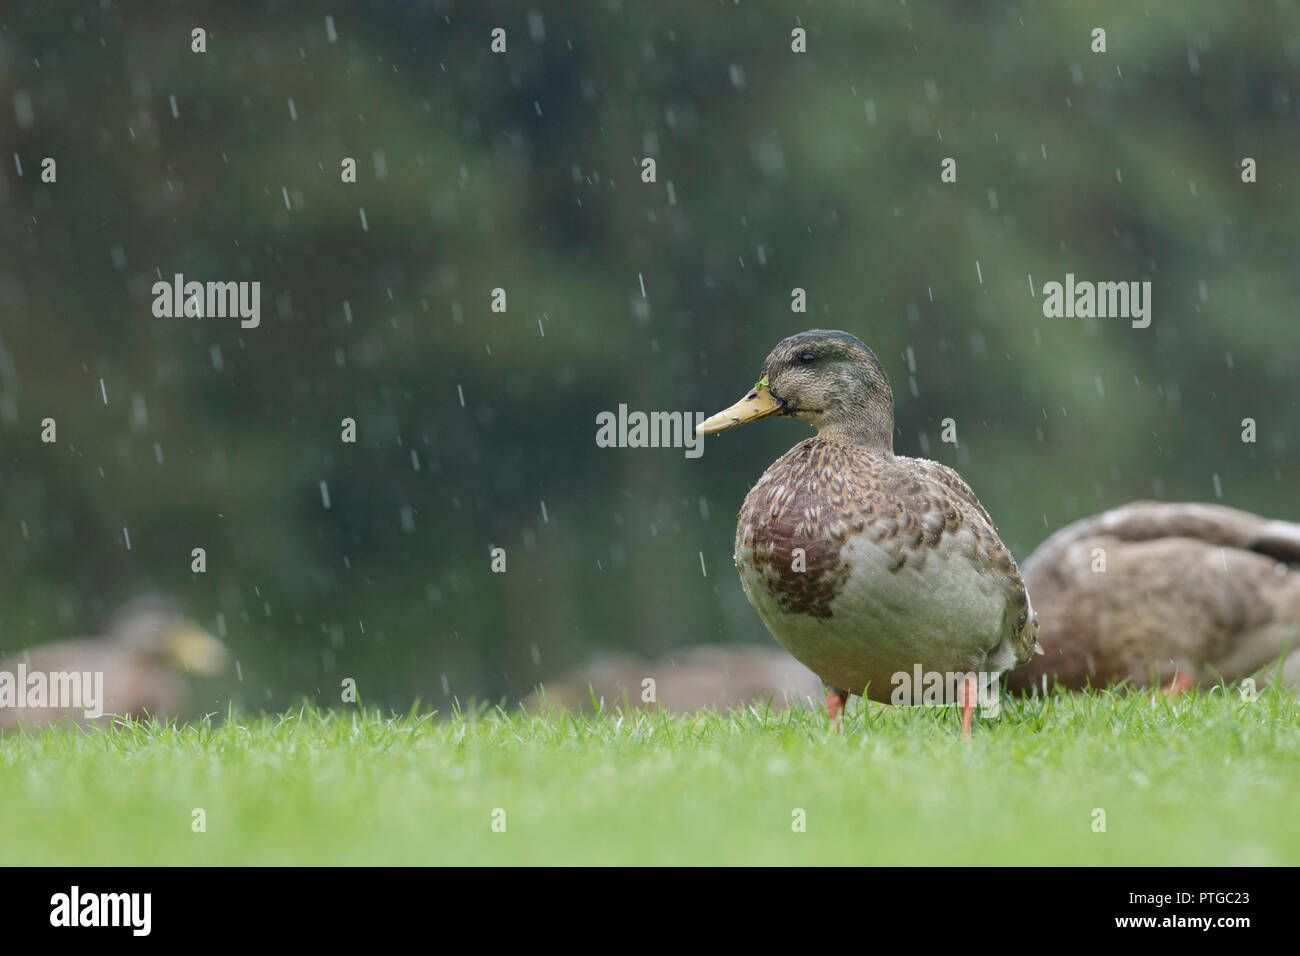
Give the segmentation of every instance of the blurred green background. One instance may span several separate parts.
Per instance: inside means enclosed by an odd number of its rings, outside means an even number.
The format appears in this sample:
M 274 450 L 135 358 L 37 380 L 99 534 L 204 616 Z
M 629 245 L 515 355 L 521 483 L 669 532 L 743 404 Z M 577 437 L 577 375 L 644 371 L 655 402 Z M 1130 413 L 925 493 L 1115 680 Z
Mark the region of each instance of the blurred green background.
M 735 512 L 749 485 L 807 426 L 780 420 L 709 440 L 696 461 L 676 449 L 598 449 L 595 417 L 606 409 L 715 411 L 739 398 L 776 340 L 808 326 L 847 329 L 875 348 L 896 386 L 899 452 L 937 458 L 964 473 L 1021 559 L 1053 528 L 1136 497 L 1217 501 L 1297 520 L 1297 372 L 1300 12 L 1293 3 L 872 3 L 684 2 L 382 3 L 307 10 L 288 3 L 28 3 L 7 3 L 0 24 L 0 653 L 97 628 L 116 602 L 145 590 L 175 593 L 240 659 L 219 700 L 268 711 L 307 696 L 328 705 L 352 676 L 366 702 L 396 707 L 512 697 L 605 649 L 769 640 L 730 567 Z M 237 319 L 153 318 L 151 284 L 178 272 L 195 281 L 261 281 L 261 328 L 242 330 Z M 1078 279 L 1153 282 L 1153 324 L 1042 317 L 1042 284 Z M 958 447 L 938 441 L 943 418 L 957 420 Z M 208 573 L 190 573 L 191 548 L 207 549 Z M 491 573 L 490 548 L 506 548 L 508 573 Z M 807 289 L 808 314 L 791 314 L 792 288 Z M 957 159 L 957 183 L 940 183 L 942 158 Z M 342 158 L 358 160 L 358 182 L 340 182 Z M 357 444 L 339 441 L 344 416 L 358 422 Z M 507 30 L 507 53 L 489 51 L 492 28 Z M 57 444 L 40 442 L 43 418 L 57 419 Z M 39 181 L 43 158 L 57 159 L 57 183 Z M 1240 181 L 1245 156 L 1258 161 L 1258 183 Z M 207 30 L 207 53 L 191 53 L 192 28 Z M 657 183 L 640 181 L 644 156 L 657 159 Z M 1244 417 L 1258 421 L 1258 443 L 1242 443 Z M 793 28 L 807 29 L 807 53 L 791 52 Z M 508 312 L 490 311 L 494 287 L 507 290 Z M 1093 28 L 1106 29 L 1107 52 L 1091 52 Z

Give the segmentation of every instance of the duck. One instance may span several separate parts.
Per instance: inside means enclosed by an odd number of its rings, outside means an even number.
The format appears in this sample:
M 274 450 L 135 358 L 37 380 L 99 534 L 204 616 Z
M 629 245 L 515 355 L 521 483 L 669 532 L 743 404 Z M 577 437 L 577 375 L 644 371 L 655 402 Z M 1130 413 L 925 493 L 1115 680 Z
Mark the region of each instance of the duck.
M 132 720 L 165 719 L 182 716 L 188 708 L 188 687 L 180 672 L 210 677 L 222 674 L 229 656 L 224 644 L 183 613 L 178 604 L 167 596 L 147 594 L 131 599 L 111 616 L 103 635 L 55 641 L 32 647 L 0 661 L 0 731 L 39 731 L 58 726 L 86 729 L 109 727 L 117 717 Z M 54 687 L 54 674 L 91 674 L 90 685 L 79 688 L 80 706 L 62 706 L 66 701 L 47 700 L 34 705 L 28 692 L 33 674 L 47 687 Z
M 1077 521 L 1056 531 L 1025 559 L 1023 577 L 1035 596 L 1041 616 L 1040 641 L 1046 653 L 1006 678 L 1012 693 L 1047 692 L 1055 684 L 1068 691 L 1128 684 L 1131 688 L 1160 687 L 1170 695 L 1250 678 L 1279 681 L 1289 689 L 1300 689 L 1300 524 L 1270 519 L 1228 506 L 1188 502 L 1136 501 Z
M 751 705 L 768 706 L 775 711 L 804 706 L 822 691 L 819 679 L 777 646 L 704 644 L 674 648 L 654 658 L 626 652 L 609 653 L 544 685 L 524 702 L 529 712 L 546 712 L 641 709 L 683 714 L 707 710 L 726 711 Z M 646 694 L 649 686 L 654 688 L 653 694 Z
M 758 381 L 738 402 L 699 423 L 696 431 L 708 436 L 771 417 L 793 417 L 818 430 L 772 463 L 747 493 L 738 515 L 734 559 L 746 597 L 777 643 L 824 682 L 830 723 L 837 731 L 850 695 L 890 704 L 943 703 L 961 706 L 961 736 L 969 740 L 975 703 L 996 699 L 1001 674 L 1024 663 L 1037 650 L 1037 620 L 1016 563 L 983 505 L 960 474 L 941 463 L 894 454 L 894 392 L 877 354 L 855 336 L 838 330 L 807 330 L 781 340 L 764 360 Z M 924 701 L 913 677 L 927 682 Z

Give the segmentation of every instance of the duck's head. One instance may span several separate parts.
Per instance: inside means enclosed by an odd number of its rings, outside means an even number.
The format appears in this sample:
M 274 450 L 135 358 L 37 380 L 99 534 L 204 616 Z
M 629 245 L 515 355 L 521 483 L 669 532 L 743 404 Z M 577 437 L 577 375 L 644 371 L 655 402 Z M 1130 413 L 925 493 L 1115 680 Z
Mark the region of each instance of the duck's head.
M 225 645 L 201 626 L 183 614 L 177 604 L 167 598 L 148 596 L 134 599 L 116 612 L 108 627 L 107 639 L 171 667 L 206 676 L 216 676 L 223 672 L 228 656 Z
M 780 415 L 798 418 L 816 427 L 825 436 L 892 453 L 894 418 L 892 389 L 880 362 L 870 348 L 854 336 L 841 331 L 809 330 L 784 339 L 776 345 L 763 364 L 760 380 L 739 402 L 702 422 L 696 430 L 701 434 L 719 433 L 759 419 Z

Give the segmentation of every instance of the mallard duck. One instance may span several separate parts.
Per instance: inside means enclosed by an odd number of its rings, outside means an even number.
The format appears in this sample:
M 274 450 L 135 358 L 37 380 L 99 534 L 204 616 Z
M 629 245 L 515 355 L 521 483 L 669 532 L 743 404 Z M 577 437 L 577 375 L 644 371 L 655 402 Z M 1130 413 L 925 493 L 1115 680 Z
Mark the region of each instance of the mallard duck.
M 0 662 L 0 681 L 8 675 L 11 687 L 18 674 L 41 674 L 44 685 L 53 686 L 54 678 L 49 675 L 78 673 L 91 675 L 91 686 L 79 688 L 103 699 L 91 701 L 83 698 L 79 707 L 41 706 L 0 706 L 0 732 L 21 727 L 30 730 L 58 723 L 83 727 L 109 724 L 116 715 L 140 720 L 152 715 L 161 719 L 182 714 L 188 693 L 179 671 L 210 676 L 220 673 L 227 659 L 226 647 L 164 598 L 146 597 L 129 602 L 113 615 L 103 636 L 55 642 L 34 647 Z M 86 714 L 90 703 L 100 714 Z M 95 692 L 93 675 L 102 675 Z
M 1272 520 L 1224 506 L 1187 503 L 1137 502 L 1072 523 L 1050 536 L 1024 563 L 1024 578 L 1035 597 L 1042 623 L 1040 638 L 1046 653 L 1007 679 L 1012 691 L 1046 690 L 1055 682 L 1070 690 L 1127 682 L 1138 688 L 1156 682 L 1172 693 L 1241 679 L 1282 661 L 1281 682 L 1300 688 L 1300 525 Z
M 734 557 L 746 596 L 778 643 L 828 684 L 827 701 L 832 725 L 837 727 L 848 696 L 855 693 L 880 702 L 899 703 L 898 689 L 915 675 L 942 675 L 943 702 L 962 705 L 962 735 L 967 738 L 977 696 L 994 688 L 999 674 L 1024 662 L 1036 647 L 1036 621 L 1017 567 L 982 504 L 957 472 L 937 462 L 894 455 L 894 394 L 876 354 L 856 337 L 841 331 L 811 330 L 781 340 L 764 361 L 759 381 L 739 402 L 699 424 L 697 431 L 710 435 L 773 416 L 793 416 L 819 429 L 772 464 L 747 494 L 739 514 Z M 914 688 L 906 703 L 920 702 L 920 688 Z
M 655 661 L 630 654 L 606 656 L 555 681 L 546 681 L 542 691 L 528 699 L 529 710 L 591 710 L 594 698 L 604 709 L 621 710 L 625 699 L 632 708 L 661 708 L 670 712 L 691 712 L 707 709 L 725 710 L 753 703 L 765 706 L 769 701 L 774 710 L 807 705 L 805 700 L 820 692 L 820 683 L 815 676 L 779 649 L 767 647 L 703 645 L 668 651 Z M 654 701 L 644 701 L 644 679 L 654 679 Z

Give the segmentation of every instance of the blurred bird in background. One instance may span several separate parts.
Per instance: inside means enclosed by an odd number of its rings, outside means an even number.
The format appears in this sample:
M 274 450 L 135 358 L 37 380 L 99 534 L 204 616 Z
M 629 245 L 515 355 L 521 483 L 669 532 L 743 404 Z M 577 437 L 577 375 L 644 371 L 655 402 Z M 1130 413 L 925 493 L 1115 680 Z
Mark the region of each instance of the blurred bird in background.
M 1157 682 L 1172 692 L 1255 677 L 1262 683 L 1277 678 L 1290 689 L 1300 689 L 1300 525 L 1268 519 L 1229 507 L 1189 503 L 1135 502 L 1068 525 L 1049 537 L 1023 564 L 1023 576 L 1040 619 L 1039 641 L 1046 652 L 1008 675 L 1008 688 L 1014 692 L 1049 689 L 1055 683 L 1073 690 L 1128 682 L 1136 688 Z
M 671 651 L 655 661 L 628 654 L 613 654 L 572 672 L 557 681 L 546 683 L 525 702 L 528 710 L 593 711 L 593 697 L 603 711 L 622 709 L 626 705 L 632 708 L 653 709 L 660 707 L 669 712 L 692 712 L 708 708 L 723 711 L 753 703 L 764 705 L 770 700 L 773 709 L 819 705 L 824 693 L 820 680 L 781 649 L 763 647 L 703 645 Z M 645 700 L 648 679 L 653 680 L 653 700 Z
M 46 675 L 78 673 L 102 674 L 102 700 L 97 702 L 101 716 L 87 716 L 84 707 L 24 706 L 0 706 L 0 731 L 43 728 L 62 722 L 62 726 L 108 726 L 116 716 L 138 719 L 179 717 L 187 713 L 189 694 L 184 674 L 215 676 L 224 671 L 228 657 L 225 646 L 198 624 L 184 615 L 174 602 L 161 597 L 143 597 L 127 603 L 112 616 L 103 636 L 51 643 L 33 647 L 0 662 L 0 676 L 18 674 L 20 664 L 26 674 L 40 673 Z

